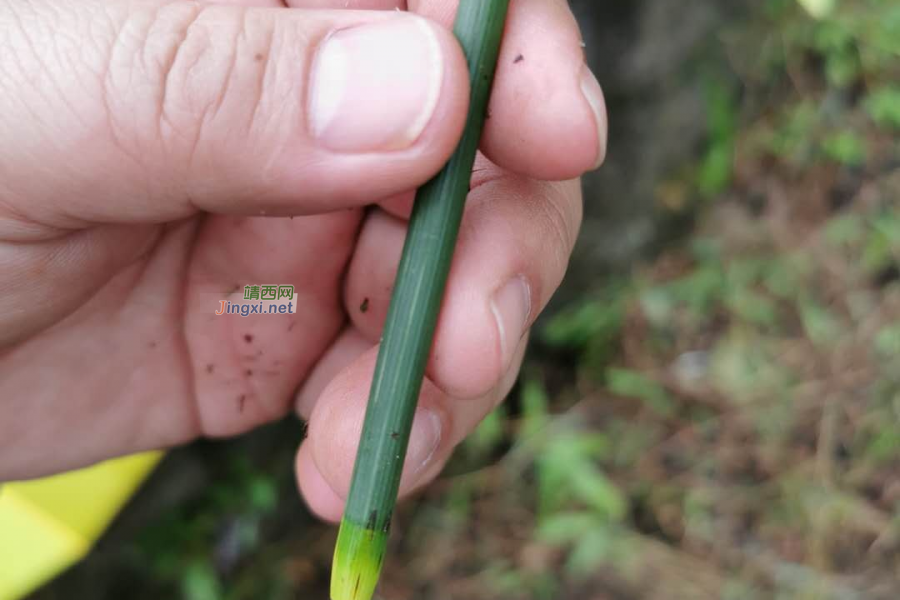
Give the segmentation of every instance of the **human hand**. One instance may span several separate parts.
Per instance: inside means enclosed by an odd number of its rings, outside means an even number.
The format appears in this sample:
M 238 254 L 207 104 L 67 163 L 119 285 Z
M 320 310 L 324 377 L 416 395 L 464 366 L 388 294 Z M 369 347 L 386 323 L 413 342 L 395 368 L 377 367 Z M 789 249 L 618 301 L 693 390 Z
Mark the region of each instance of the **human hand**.
M 310 420 L 309 435 L 297 455 L 299 485 L 312 509 L 325 519 L 338 519 L 347 492 L 375 358 L 414 190 L 432 176 L 451 154 L 464 124 L 468 90 L 465 61 L 449 30 L 456 0 L 290 0 L 231 0 L 220 6 L 171 0 L 0 0 L 0 411 L 0 480 L 35 477 L 131 452 L 176 445 L 200 436 L 233 436 L 294 410 Z M 563 277 L 582 215 L 578 175 L 603 161 L 606 127 L 602 93 L 584 63 L 578 30 L 565 0 L 513 0 L 486 129 L 414 427 L 401 489 L 404 495 L 435 477 L 453 449 L 508 392 L 517 374 L 529 328 Z M 215 316 L 219 302 L 252 283 L 293 284 L 299 294 L 294 315 Z M 397 12 L 324 10 L 348 6 L 357 9 L 407 9 L 432 20 Z

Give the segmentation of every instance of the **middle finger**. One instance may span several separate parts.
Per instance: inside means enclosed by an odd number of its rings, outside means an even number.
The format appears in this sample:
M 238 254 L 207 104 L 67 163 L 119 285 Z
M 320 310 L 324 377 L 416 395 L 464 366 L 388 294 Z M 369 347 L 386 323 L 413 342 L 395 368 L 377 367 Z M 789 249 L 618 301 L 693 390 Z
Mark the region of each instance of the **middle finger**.
M 524 335 L 562 280 L 582 218 L 581 191 L 577 180 L 558 183 L 541 182 L 512 175 L 482 160 L 470 193 L 438 323 L 428 374 L 438 387 L 454 397 L 477 397 L 492 388 L 510 365 Z M 373 342 L 380 338 L 408 223 L 377 208 L 369 214 L 361 230 L 345 283 L 345 306 L 353 325 Z

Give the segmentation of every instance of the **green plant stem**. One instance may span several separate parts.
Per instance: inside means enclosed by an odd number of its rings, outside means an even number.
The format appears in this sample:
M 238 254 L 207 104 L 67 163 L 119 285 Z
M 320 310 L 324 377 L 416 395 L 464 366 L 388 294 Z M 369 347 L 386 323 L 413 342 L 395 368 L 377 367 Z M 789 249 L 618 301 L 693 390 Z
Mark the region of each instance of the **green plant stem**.
M 377 361 L 350 490 L 335 552 L 331 592 L 333 600 L 369 600 L 372 596 L 380 573 L 413 420 L 470 184 L 472 169 L 482 133 L 509 0 L 460 0 L 454 31 L 466 55 L 470 73 L 471 95 L 467 124 L 456 151 L 442 171 L 418 191 L 411 218 Z

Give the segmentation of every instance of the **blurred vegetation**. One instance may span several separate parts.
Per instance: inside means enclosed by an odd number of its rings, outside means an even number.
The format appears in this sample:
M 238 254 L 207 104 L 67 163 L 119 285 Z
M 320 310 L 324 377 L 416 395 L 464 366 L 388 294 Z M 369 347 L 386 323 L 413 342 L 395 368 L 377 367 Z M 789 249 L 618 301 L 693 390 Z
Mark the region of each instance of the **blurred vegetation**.
M 509 403 L 488 418 L 459 451 L 444 477 L 400 510 L 381 592 L 384 599 L 782 599 L 897 599 L 900 592 L 900 3 L 895 0 L 760 0 L 750 15 L 721 33 L 719 43 L 728 60 L 728 73 L 701 65 L 708 142 L 657 186 L 657 210 L 664 218 L 691 215 L 691 233 L 638 265 L 590 283 L 591 291 L 539 325 L 524 374 Z M 186 600 L 325 598 L 334 531 L 306 517 L 292 487 L 291 454 L 301 434 L 291 425 L 275 425 L 284 442 L 260 461 L 239 447 L 221 453 L 217 444 L 200 445 L 220 466 L 202 491 L 139 520 L 144 526 L 121 525 L 90 560 L 36 598 L 73 597 L 72 589 L 92 589 L 91 598 L 182 598 Z

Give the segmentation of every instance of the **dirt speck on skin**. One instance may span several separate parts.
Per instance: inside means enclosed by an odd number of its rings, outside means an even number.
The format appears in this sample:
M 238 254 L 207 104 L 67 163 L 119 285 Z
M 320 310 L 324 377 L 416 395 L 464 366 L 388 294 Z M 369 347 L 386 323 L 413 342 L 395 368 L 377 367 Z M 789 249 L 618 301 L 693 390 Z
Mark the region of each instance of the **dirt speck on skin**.
M 206 365 L 206 373 L 211 374 L 215 371 L 215 365 L 212 363 L 210 363 Z
M 366 313 L 369 309 L 370 301 L 368 297 L 366 297 L 362 302 L 359 308 L 360 312 L 362 313 Z
M 524 61 L 525 59 L 524 55 L 522 54 L 518 54 L 514 60 L 514 64 L 518 64 Z
M 291 332 L 295 328 L 296 322 L 297 321 L 291 321 L 287 329 L 288 332 Z
M 157 346 L 158 345 L 156 341 L 150 341 L 148 345 L 150 349 L 155 349 Z
M 248 369 L 245 371 L 245 375 L 248 377 L 252 377 L 253 375 L 253 371 L 252 369 Z
M 254 336 L 253 335 L 248 333 L 243 336 L 246 343 L 252 343 L 254 338 Z
M 256 62 L 260 62 L 264 60 L 265 56 L 261 53 L 256 53 L 254 57 L 254 59 Z
M 239 412 L 243 413 L 245 408 L 246 400 L 247 399 L 246 394 L 241 394 L 238 399 L 238 408 Z

